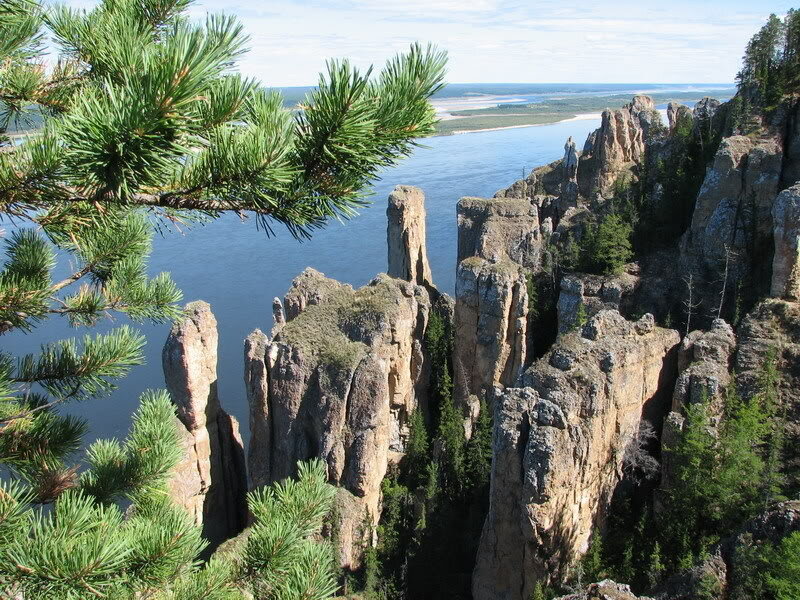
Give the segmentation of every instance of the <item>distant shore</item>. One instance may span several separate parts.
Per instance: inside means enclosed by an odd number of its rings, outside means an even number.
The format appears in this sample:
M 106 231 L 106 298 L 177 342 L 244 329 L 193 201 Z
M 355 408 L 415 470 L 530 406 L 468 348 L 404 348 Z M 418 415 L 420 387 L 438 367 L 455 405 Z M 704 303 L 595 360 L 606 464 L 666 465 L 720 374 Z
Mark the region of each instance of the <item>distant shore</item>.
M 607 95 L 583 94 L 569 95 L 555 95 L 543 97 L 525 96 L 521 94 L 507 95 L 479 95 L 468 97 L 437 98 L 433 102 L 439 121 L 436 126 L 436 136 L 450 135 L 545 125 L 580 120 L 599 119 L 604 109 L 617 109 L 630 102 L 635 93 L 614 93 Z M 679 102 L 691 106 L 704 97 L 711 96 L 723 101 L 731 97 L 734 89 L 700 89 L 681 91 L 658 91 L 648 94 L 662 111 L 669 102 Z
M 475 129 L 453 130 L 447 133 L 438 133 L 434 136 L 455 135 L 509 129 L 531 127 L 544 126 L 573 121 L 600 119 L 603 113 L 581 113 L 568 118 L 562 118 L 546 122 L 532 123 L 503 126 L 490 127 Z

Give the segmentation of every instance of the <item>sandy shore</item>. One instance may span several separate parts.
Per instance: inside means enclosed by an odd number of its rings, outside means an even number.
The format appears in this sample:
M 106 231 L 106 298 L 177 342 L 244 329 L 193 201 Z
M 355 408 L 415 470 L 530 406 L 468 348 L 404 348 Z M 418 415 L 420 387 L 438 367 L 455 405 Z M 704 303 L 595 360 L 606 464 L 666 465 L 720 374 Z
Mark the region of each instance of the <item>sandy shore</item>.
M 582 113 L 569 118 L 559 120 L 546 123 L 527 124 L 506 126 L 468 130 L 455 130 L 450 133 L 452 135 L 473 133 L 518 128 L 524 128 L 529 127 L 544 126 L 573 121 L 597 119 L 601 119 L 601 113 Z

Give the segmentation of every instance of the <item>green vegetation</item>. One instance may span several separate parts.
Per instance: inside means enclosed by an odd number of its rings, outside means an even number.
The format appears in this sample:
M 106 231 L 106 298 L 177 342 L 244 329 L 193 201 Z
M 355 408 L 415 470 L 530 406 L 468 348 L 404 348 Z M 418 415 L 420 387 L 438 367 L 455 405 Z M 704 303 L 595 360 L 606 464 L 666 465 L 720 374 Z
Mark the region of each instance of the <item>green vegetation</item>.
M 777 381 L 774 353 L 769 355 L 761 369 L 757 392 L 748 398 L 741 398 L 733 385 L 725 392 L 721 415 L 717 415 L 708 399 L 685 407 L 685 422 L 675 445 L 662 450 L 669 456 L 670 485 L 661 496 L 662 510 L 656 519 L 652 510 L 653 481 L 633 482 L 622 488 L 613 501 L 605 536 L 593 538 L 589 551 L 582 560 L 583 574 L 589 579 L 607 577 L 631 583 L 636 590 L 650 589 L 668 576 L 690 568 L 707 555 L 712 545 L 729 535 L 771 503 L 785 498 L 785 470 L 790 467 L 781 460 L 783 453 L 782 423 L 776 407 Z M 732 598 L 768 599 L 776 597 L 768 590 L 800 585 L 800 575 L 797 571 L 796 541 L 786 538 L 781 549 L 775 550 L 769 543 L 743 547 L 736 561 L 734 589 L 740 590 Z
M 435 432 L 431 437 L 420 412 L 410 416 L 410 431 L 406 454 L 398 471 L 389 474 L 382 484 L 384 506 L 378 530 L 378 546 L 367 553 L 368 559 L 362 575 L 362 587 L 367 597 L 384 600 L 408 598 L 470 598 L 469 582 L 481 529 L 488 507 L 488 486 L 491 461 L 491 414 L 485 403 L 480 404 L 480 412 L 469 441 L 464 436 L 464 418 L 452 395 L 452 370 L 449 362 L 452 351 L 451 323 L 435 310 L 431 314 L 426 337 L 426 349 L 432 358 L 434 391 L 432 398 L 430 431 Z
M 5 261 L 0 271 L 0 334 L 42 326 L 50 317 L 67 318 L 72 326 L 93 326 L 108 313 L 119 313 L 134 321 L 165 322 L 180 316 L 180 292 L 167 274 L 146 276 L 153 229 L 215 218 L 227 211 L 253 214 L 261 227 L 284 224 L 294 236 L 306 237 L 333 218 L 348 217 L 365 201 L 364 187 L 384 168 L 411 152 L 418 137 L 433 134 L 434 112 L 426 100 L 441 86 L 446 56 L 435 49 L 416 46 L 392 60 L 375 80 L 344 62 L 331 62 L 299 114 L 283 109 L 281 97 L 234 72 L 247 43 L 241 25 L 232 17 L 212 16 L 195 25 L 186 16 L 192 0 L 103 0 L 90 12 L 59 6 L 45 8 L 33 0 L 8 0 L 0 7 L 0 217 L 13 225 L 4 241 Z M 260 598 L 326 598 L 336 590 L 329 545 L 315 541 L 333 494 L 320 463 L 299 466 L 299 479 L 253 492 L 248 499 L 254 522 L 242 551 L 230 560 L 213 560 L 200 568 L 197 558 L 206 545 L 188 514 L 169 503 L 165 479 L 181 457 L 175 412 L 165 391 L 144 393 L 127 440 L 99 440 L 76 458 L 87 423 L 57 411 L 63 403 L 107 395 L 131 367 L 141 363 L 144 338 L 125 324 L 105 334 L 47 343 L 39 353 L 18 357 L 0 351 L 0 555 L 0 591 L 34 600 L 96 597 L 173 599 L 238 598 L 250 591 Z M 359 324 L 377 317 L 380 289 L 374 297 L 357 298 L 345 316 Z M 45 35 L 53 36 L 60 60 L 52 71 L 42 68 Z M 35 127 L 22 144 L 14 145 L 6 132 Z M 63 280 L 52 281 L 59 262 L 71 269 Z
M 790 9 L 783 20 L 772 14 L 759 32 L 751 38 L 745 51 L 742 68 L 736 78 L 740 94 L 745 102 L 754 104 L 768 110 L 775 108 L 786 94 L 794 95 L 800 85 L 800 10 Z
M 620 274 L 625 264 L 633 258 L 633 254 L 630 241 L 632 230 L 631 226 L 623 221 L 619 214 L 609 214 L 601 220 L 597 227 L 591 227 L 586 233 L 582 241 L 582 265 L 584 271 L 608 275 Z

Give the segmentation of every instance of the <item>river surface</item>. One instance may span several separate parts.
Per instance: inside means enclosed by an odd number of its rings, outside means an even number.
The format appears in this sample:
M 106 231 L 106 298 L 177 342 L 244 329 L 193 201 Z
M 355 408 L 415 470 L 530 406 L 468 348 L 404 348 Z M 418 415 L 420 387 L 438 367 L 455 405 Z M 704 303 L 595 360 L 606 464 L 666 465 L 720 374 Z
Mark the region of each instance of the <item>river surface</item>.
M 152 274 L 168 270 L 184 294 L 185 302 L 201 299 L 209 302 L 218 321 L 219 333 L 218 391 L 223 407 L 239 419 L 245 439 L 249 438 L 248 414 L 243 381 L 243 339 L 256 327 L 268 332 L 272 325 L 271 303 L 274 296 L 283 297 L 293 279 L 308 265 L 338 280 L 360 287 L 387 268 L 386 227 L 386 198 L 395 185 L 402 184 L 420 186 L 426 194 L 428 255 L 435 283 L 444 291 L 453 294 L 456 262 L 456 203 L 462 196 L 491 196 L 534 168 L 562 157 L 565 140 L 571 135 L 581 147 L 588 133 L 600 125 L 598 118 L 547 125 L 429 138 L 410 157 L 385 172 L 375 184 L 371 204 L 346 223 L 334 222 L 307 241 L 299 242 L 278 226 L 272 238 L 257 228 L 253 220 L 243 222 L 233 214 L 182 233 L 172 231 L 155 237 L 149 267 Z M 86 417 L 90 425 L 87 443 L 99 437 L 124 437 L 141 391 L 164 386 L 160 353 L 169 325 L 134 324 L 147 336 L 146 365 L 135 367 L 111 396 L 65 406 L 68 412 Z M 28 334 L 16 332 L 0 339 L 0 346 L 16 355 L 37 351 L 40 343 L 107 330 L 128 320 L 118 316 L 88 330 L 70 328 L 65 319 L 53 318 Z M 54 277 L 56 281 L 68 274 L 68 265 L 62 260 Z

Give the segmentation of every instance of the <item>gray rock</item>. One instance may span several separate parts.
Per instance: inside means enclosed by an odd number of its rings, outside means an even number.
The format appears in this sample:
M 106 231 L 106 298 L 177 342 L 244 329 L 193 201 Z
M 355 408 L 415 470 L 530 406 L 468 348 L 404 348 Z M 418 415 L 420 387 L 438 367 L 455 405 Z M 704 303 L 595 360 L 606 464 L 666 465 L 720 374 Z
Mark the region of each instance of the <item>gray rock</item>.
M 774 244 L 775 248 L 772 269 L 771 292 L 772 296 L 796 301 L 800 299 L 800 185 L 796 185 L 781 192 L 776 198 L 772 208 L 772 216 L 774 224 Z
M 217 392 L 217 352 L 218 336 L 216 322 L 208 304 L 204 302 L 192 302 L 185 307 L 185 317 L 173 325 L 163 349 L 162 360 L 166 386 L 177 409 L 183 457 L 169 480 L 170 494 L 176 503 L 186 508 L 196 524 L 202 526 L 203 537 L 210 542 L 209 552 L 223 541 L 236 535 L 244 528 L 247 516 L 246 495 L 247 487 L 245 461 L 238 422 L 221 408 Z
M 599 335 L 594 341 L 573 333 L 560 336 L 554 348 L 524 372 L 520 387 L 494 390 L 494 432 L 489 513 L 483 529 L 473 577 L 473 597 L 477 600 L 528 600 L 536 583 L 561 582 L 574 562 L 587 549 L 594 526 L 601 521 L 621 476 L 624 453 L 644 417 L 653 421 L 668 406 L 674 375 L 679 334 L 659 327 L 640 335 L 634 324 L 606 310 L 596 316 Z M 572 367 L 566 371 L 553 366 L 553 355 L 571 355 Z M 604 370 L 599 366 L 610 355 L 616 357 Z
M 418 284 L 433 288 L 432 277 L 426 250 L 426 232 L 424 194 L 420 188 L 399 185 L 395 187 L 389 196 L 387 209 L 388 275 Z

